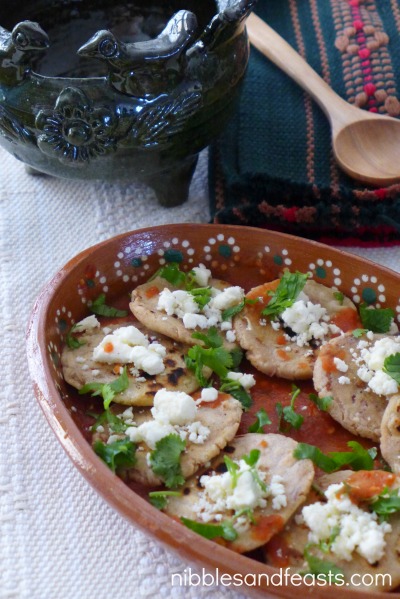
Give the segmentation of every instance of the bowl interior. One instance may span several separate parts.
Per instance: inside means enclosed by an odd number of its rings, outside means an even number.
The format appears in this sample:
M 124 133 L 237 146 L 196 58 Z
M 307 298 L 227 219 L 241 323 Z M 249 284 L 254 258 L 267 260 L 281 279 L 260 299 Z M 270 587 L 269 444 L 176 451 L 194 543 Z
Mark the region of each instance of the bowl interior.
M 37 397 L 51 426 L 71 459 L 93 486 L 124 516 L 198 563 L 228 572 L 273 573 L 271 569 L 258 561 L 239 555 L 198 536 L 158 511 L 141 498 L 141 488 L 129 487 L 119 479 L 97 458 L 82 432 L 87 405 L 64 383 L 60 363 L 61 352 L 68 331 L 73 324 L 88 315 L 87 303 L 104 293 L 110 305 L 127 306 L 131 289 L 145 280 L 162 265 L 169 262 L 177 262 L 185 270 L 202 263 L 212 270 L 214 276 L 242 286 L 246 289 L 279 276 L 284 268 L 310 273 L 316 282 L 339 289 L 357 303 L 365 302 L 376 307 L 390 307 L 395 310 L 397 322 L 400 318 L 400 275 L 364 260 L 319 244 L 290 236 L 246 227 L 178 224 L 151 228 L 124 234 L 85 251 L 69 262 L 44 289 L 33 311 L 28 334 L 28 359 Z M 299 588 L 268 588 L 269 593 L 290 597 L 298 596 Z M 341 597 L 351 597 L 356 592 L 341 589 Z M 333 596 L 336 590 L 325 588 L 321 596 Z M 315 589 L 312 596 L 320 596 Z M 370 597 L 384 595 L 377 592 Z

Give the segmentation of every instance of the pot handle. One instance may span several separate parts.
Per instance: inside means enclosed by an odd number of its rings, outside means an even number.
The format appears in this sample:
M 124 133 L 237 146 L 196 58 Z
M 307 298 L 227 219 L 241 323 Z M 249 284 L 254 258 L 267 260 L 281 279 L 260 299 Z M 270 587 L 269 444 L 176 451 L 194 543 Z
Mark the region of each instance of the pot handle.
M 216 47 L 229 39 L 234 35 L 241 32 L 245 26 L 245 21 L 256 5 L 258 0 L 238 0 L 227 7 L 215 16 L 205 28 L 194 45 L 189 48 L 187 52 L 188 57 L 191 53 L 211 51 Z

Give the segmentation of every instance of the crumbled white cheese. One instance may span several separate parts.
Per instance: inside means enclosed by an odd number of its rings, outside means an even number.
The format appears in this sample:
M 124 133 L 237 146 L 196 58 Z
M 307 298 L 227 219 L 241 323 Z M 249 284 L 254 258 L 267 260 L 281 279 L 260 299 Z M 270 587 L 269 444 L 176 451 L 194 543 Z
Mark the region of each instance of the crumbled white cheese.
M 335 366 L 337 370 L 344 373 L 348 371 L 348 365 L 341 359 L 337 357 L 334 357 L 333 361 Z
M 247 390 L 254 386 L 256 383 L 254 376 L 255 375 L 249 374 L 244 374 L 240 372 L 229 371 L 227 375 L 227 378 L 234 381 L 238 381 L 241 386 L 245 389 Z
M 169 316 L 176 316 L 182 320 L 185 328 L 190 329 L 200 328 L 201 329 L 206 329 L 217 325 L 222 331 L 230 331 L 229 338 L 233 340 L 232 319 L 223 319 L 222 315 L 225 310 L 241 303 L 244 298 L 244 291 L 241 287 L 233 286 L 221 290 L 214 287 L 210 288 L 211 292 L 209 301 L 204 307 L 200 307 L 190 292 L 183 290 L 176 290 L 172 291 L 166 288 L 160 293 L 158 298 L 157 309 L 165 312 Z M 192 269 L 195 272 L 196 280 L 202 288 L 207 286 L 211 272 L 201 265 Z
M 236 335 L 235 331 L 231 330 L 228 330 L 226 334 L 226 338 L 228 342 L 233 343 L 236 341 Z
M 195 507 L 196 511 L 201 519 L 206 522 L 213 520 L 218 521 L 222 520 L 226 512 L 247 509 L 266 508 L 268 498 L 272 498 L 272 506 L 276 511 L 287 505 L 287 500 L 282 477 L 274 475 L 271 480 L 269 485 L 266 484 L 267 472 L 260 469 L 256 466 L 250 467 L 243 459 L 235 462 L 238 467 L 235 473 L 235 480 L 228 471 L 222 474 L 203 475 L 199 481 L 203 488 Z M 235 529 L 249 523 L 246 516 L 246 521 L 234 523 Z
M 192 397 L 183 392 L 168 391 L 165 389 L 160 389 L 156 394 L 154 398 L 154 404 L 151 412 L 153 419 L 136 426 L 133 420 L 133 414 L 132 409 L 125 410 L 119 417 L 123 419 L 127 424 L 132 425 L 126 430 L 126 434 L 132 442 L 138 443 L 143 442 L 147 444 L 150 449 L 155 449 L 156 443 L 167 435 L 174 434 L 179 435 L 182 440 L 188 439 L 191 443 L 198 444 L 203 444 L 208 438 L 211 430 L 198 421 L 194 420 L 197 413 L 197 407 L 195 402 Z
M 93 360 L 98 362 L 112 364 L 126 364 L 133 363 L 135 368 L 142 370 L 151 375 L 159 374 L 165 370 L 163 359 L 166 354 L 166 350 L 164 346 L 158 343 L 150 343 L 148 337 L 135 327 L 131 325 L 126 327 L 121 327 L 114 330 L 112 334 L 106 335 L 98 346 L 93 349 Z
M 373 336 L 369 335 L 369 341 L 362 340 L 356 345 L 359 352 L 358 357 L 354 351 L 352 354 L 353 360 L 358 367 L 357 374 L 360 379 L 367 384 L 367 389 L 372 391 L 377 394 L 386 396 L 394 394 L 398 392 L 398 385 L 396 381 L 383 371 L 384 363 L 387 357 L 400 352 L 400 342 L 396 339 L 388 337 L 384 337 L 377 340 L 373 343 Z
M 94 314 L 82 319 L 82 320 L 75 324 L 74 328 L 74 332 L 82 332 L 90 330 L 96 328 L 100 327 L 100 323 Z
M 389 356 L 400 352 L 400 343 L 389 337 L 383 337 L 385 338 L 378 339 L 371 348 L 367 349 L 361 353 L 362 357 L 369 369 L 374 371 L 381 370 L 383 367 L 385 359 Z
M 218 310 L 222 311 L 237 305 L 241 303 L 244 298 L 244 291 L 241 287 L 237 286 L 233 286 L 225 289 L 218 294 L 213 298 L 212 298 L 210 303 L 212 308 Z
M 219 394 L 218 390 L 212 387 L 207 387 L 209 388 L 203 388 L 201 392 L 201 396 L 200 398 L 196 403 L 208 402 L 212 402 L 216 400 L 218 398 L 218 394 Z
M 338 383 L 342 385 L 350 384 L 350 378 L 345 376 L 340 376 L 338 379 Z
M 317 502 L 303 508 L 302 515 L 305 523 L 310 530 L 309 541 L 314 544 L 329 539 L 335 534 L 330 550 L 341 559 L 348 561 L 352 560 L 352 554 L 354 550 L 371 564 L 377 562 L 384 554 L 386 543 L 384 536 L 393 529 L 387 522 L 378 523 L 377 515 L 373 512 L 366 512 L 353 503 L 345 492 L 345 484 L 331 484 L 325 492 L 327 503 Z
M 193 422 L 196 416 L 197 408 L 196 404 L 192 397 L 184 392 L 174 391 L 168 391 L 165 389 L 161 389 L 156 393 L 151 411 L 153 418 L 164 423 L 174 425 L 184 425 Z
M 368 383 L 369 388 L 378 395 L 391 395 L 397 393 L 398 389 L 397 382 L 390 376 L 381 370 L 377 370 Z
M 199 313 L 199 307 L 191 294 L 183 290 L 179 290 L 171 291 L 166 287 L 159 295 L 157 307 L 158 310 L 164 310 L 167 314 L 169 316 L 175 315 L 181 318 L 183 318 L 185 314 L 195 314 Z
M 198 267 L 193 267 L 192 270 L 194 274 L 195 281 L 198 285 L 200 287 L 207 287 L 209 282 L 209 280 L 211 277 L 211 271 L 204 266 L 206 265 L 201 264 L 200 263 Z
M 329 333 L 329 317 L 326 309 L 319 304 L 315 304 L 308 300 L 298 299 L 293 305 L 286 309 L 281 313 L 280 317 L 285 327 L 289 327 L 295 335 L 292 339 L 298 346 L 302 347 L 309 344 L 312 339 L 321 340 Z
M 208 437 L 210 433 L 210 429 L 203 425 L 199 421 L 195 421 L 187 426 L 188 440 L 193 443 L 198 444 L 203 444 Z
M 163 423 L 156 420 L 151 420 L 141 424 L 139 427 L 130 427 L 126 430 L 126 434 L 132 442 L 137 443 L 144 442 L 151 449 L 155 449 L 156 443 L 166 436 L 177 433 L 172 425 Z
M 131 346 L 135 346 L 139 345 L 145 347 L 149 346 L 149 338 L 145 335 L 136 327 L 132 325 L 127 325 L 129 326 L 119 327 L 113 331 L 112 335 L 120 340 L 124 343 Z

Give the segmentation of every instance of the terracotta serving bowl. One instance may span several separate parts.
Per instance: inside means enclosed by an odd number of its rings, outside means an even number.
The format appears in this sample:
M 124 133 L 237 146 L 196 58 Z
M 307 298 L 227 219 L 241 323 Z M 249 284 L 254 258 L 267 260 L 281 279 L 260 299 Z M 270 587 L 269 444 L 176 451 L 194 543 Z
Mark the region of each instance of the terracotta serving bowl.
M 49 423 L 63 447 L 75 465 L 91 485 L 124 517 L 195 563 L 211 571 L 215 568 L 231 575 L 237 574 L 271 575 L 276 571 L 255 559 L 237 553 L 199 536 L 151 506 L 144 498 L 140 488 L 131 488 L 119 478 L 97 457 L 78 425 L 83 408 L 82 401 L 64 382 L 60 366 L 60 356 L 66 333 L 73 324 L 88 314 L 87 302 L 102 293 L 106 294 L 108 303 L 118 302 L 122 298 L 128 298 L 130 291 L 166 262 L 179 262 L 183 270 L 204 262 L 217 277 L 246 287 L 277 278 L 284 267 L 310 273 L 315 281 L 338 288 L 356 302 L 364 301 L 374 306 L 391 307 L 396 311 L 396 319 L 400 321 L 400 275 L 365 260 L 314 242 L 286 235 L 253 228 L 220 225 L 176 224 L 139 230 L 123 234 L 84 251 L 65 265 L 44 288 L 33 309 L 27 336 L 29 366 L 37 399 Z M 360 594 L 347 588 L 294 586 L 268 587 L 262 585 L 259 589 L 248 588 L 249 592 L 262 595 L 266 593 L 295 598 L 304 593 L 317 597 L 341 597 L 349 599 Z M 371 597 L 384 597 L 383 592 L 367 593 Z
M 163 205 L 176 205 L 185 201 L 199 152 L 220 132 L 232 114 L 249 57 L 249 46 L 244 22 L 257 0 L 205 0 L 201 2 L 174 0 L 167 3 L 156 0 L 137 0 L 133 2 L 106 0 L 41 0 L 35 3 L 17 0 L 0 6 L 0 145 L 35 171 L 67 178 L 112 180 L 123 179 L 143 181 L 152 187 Z

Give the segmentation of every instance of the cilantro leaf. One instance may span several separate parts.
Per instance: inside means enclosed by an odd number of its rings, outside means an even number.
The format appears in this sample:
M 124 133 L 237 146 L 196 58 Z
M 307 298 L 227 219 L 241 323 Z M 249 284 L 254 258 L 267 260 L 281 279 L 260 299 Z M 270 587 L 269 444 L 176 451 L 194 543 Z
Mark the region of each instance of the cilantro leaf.
M 169 491 L 152 491 L 154 492 L 149 492 L 148 496 L 151 504 L 156 508 L 161 510 L 165 508 L 168 502 L 168 497 L 173 496 L 179 496 L 183 495 L 179 492 Z
M 293 304 L 304 287 L 308 278 L 308 274 L 304 274 L 299 272 L 291 273 L 286 271 L 283 275 L 275 291 L 271 293 L 271 298 L 269 302 L 262 312 L 262 315 L 267 316 L 275 316 L 280 314 L 287 308 L 293 305 Z
M 204 537 L 208 539 L 212 539 L 220 537 L 228 541 L 233 541 L 237 538 L 238 534 L 230 521 L 224 521 L 219 524 L 211 524 L 201 523 L 181 516 L 182 523 L 190 529 Z
M 92 303 L 90 306 L 90 310 L 95 314 L 100 316 L 111 317 L 124 317 L 129 313 L 125 310 L 120 310 L 109 306 L 105 304 L 106 299 L 105 294 L 100 294 Z
M 345 466 L 349 466 L 354 470 L 372 470 L 374 465 L 373 461 L 377 454 L 376 448 L 365 450 L 357 441 L 350 441 L 346 444 L 353 450 L 348 452 L 329 452 L 325 455 L 318 447 L 304 443 L 299 443 L 293 453 L 294 457 L 298 459 L 310 459 L 318 467 L 325 472 L 330 473 L 334 472 Z
M 256 433 L 263 434 L 264 432 L 263 427 L 272 423 L 269 417 L 264 408 L 262 408 L 256 412 L 255 417 L 256 415 L 256 420 L 253 424 L 249 426 L 248 431 L 250 433 Z
M 224 462 L 227 469 L 231 477 L 232 481 L 232 488 L 235 488 L 237 483 L 238 475 L 239 465 L 230 458 L 229 456 L 225 455 L 224 458 Z
M 292 393 L 290 405 L 283 407 L 279 401 L 276 405 L 276 410 L 279 418 L 278 425 L 279 430 L 282 431 L 284 427 L 282 425 L 282 419 L 291 427 L 297 430 L 301 427 L 304 421 L 304 417 L 300 414 L 295 411 L 294 406 L 296 398 L 300 394 L 301 390 L 297 386 L 293 385 L 292 388 Z
M 156 444 L 156 448 L 150 454 L 150 465 L 154 473 L 162 478 L 167 488 L 176 487 L 183 484 L 185 480 L 182 474 L 180 462 L 180 457 L 186 446 L 185 442 L 176 434 L 170 434 L 159 440 Z
M 333 294 L 335 299 L 342 305 L 343 305 L 344 297 L 345 297 L 343 293 L 339 291 L 335 291 Z
M 229 351 L 222 347 L 210 348 L 204 348 L 198 345 L 196 345 L 189 349 L 187 356 L 185 358 L 186 365 L 190 370 L 194 371 L 197 379 L 202 386 L 207 386 L 207 381 L 203 374 L 203 367 L 206 366 L 209 368 L 221 378 L 225 378 L 233 365 L 233 360 Z
M 196 303 L 201 309 L 205 307 L 210 301 L 212 296 L 212 291 L 211 287 L 199 287 L 189 290 L 188 292 L 193 298 Z
M 337 566 L 333 563 L 328 561 L 323 560 L 311 554 L 308 548 L 305 548 L 304 553 L 304 557 L 307 562 L 309 569 L 308 573 L 321 577 L 321 575 L 331 583 L 338 584 L 342 584 L 344 580 L 344 572 Z
M 96 419 L 95 423 L 91 426 L 91 431 L 95 432 L 98 428 L 100 426 L 108 425 L 110 430 L 115 433 L 121 433 L 125 432 L 130 425 L 126 424 L 123 419 L 114 414 L 110 409 L 107 409 L 99 415 L 95 415 Z
M 380 309 L 376 308 L 370 308 L 364 303 L 359 305 L 359 312 L 363 327 L 375 333 L 387 333 L 390 329 L 391 324 L 395 314 L 391 308 L 384 308 Z
M 242 311 L 245 305 L 245 299 L 244 299 L 238 304 L 233 306 L 222 311 L 222 320 L 225 321 L 232 319 L 233 317 Z
M 396 353 L 391 355 L 390 355 L 385 358 L 383 367 L 383 371 L 387 374 L 399 384 L 400 384 L 400 353 Z
M 207 332 L 208 333 L 194 332 L 192 335 L 193 338 L 203 341 L 207 348 L 217 348 L 223 346 L 223 340 L 221 336 L 220 336 L 216 327 L 210 327 Z
M 245 410 L 251 407 L 252 403 L 252 399 L 250 395 L 244 387 L 237 381 L 228 378 L 224 378 L 220 387 L 220 391 L 229 394 L 240 402 Z
M 327 411 L 333 400 L 333 396 L 328 396 L 320 397 L 316 394 L 312 393 L 309 394 L 309 399 L 322 411 Z
M 150 281 L 153 280 L 158 276 L 167 280 L 170 284 L 174 286 L 179 287 L 183 286 L 186 282 L 187 275 L 181 271 L 177 263 L 169 263 L 158 270 L 150 279 Z
M 260 450 L 256 449 L 254 449 L 250 451 L 248 455 L 245 455 L 240 458 L 245 461 L 245 463 L 251 467 L 255 466 L 258 461 L 260 457 Z
M 121 375 L 116 379 L 110 383 L 92 382 L 87 383 L 82 387 L 78 391 L 80 395 L 90 393 L 94 396 L 102 396 L 105 410 L 108 409 L 116 394 L 121 393 L 127 389 L 129 385 L 129 380 L 126 367 L 124 367 Z
M 85 342 L 81 341 L 77 338 L 73 336 L 73 334 L 76 330 L 78 325 L 74 324 L 67 333 L 66 336 L 66 342 L 67 346 L 71 349 L 77 349 L 85 344 Z
M 369 331 L 366 329 L 360 328 L 356 328 L 358 329 L 354 329 L 352 333 L 353 337 L 358 338 L 362 337 L 363 333 L 364 334 Z
M 102 441 L 98 440 L 93 444 L 93 448 L 96 454 L 108 465 L 111 470 L 115 473 L 118 468 L 128 468 L 134 465 L 136 461 L 135 451 L 136 453 L 136 445 L 127 438 L 113 442 L 110 444 L 103 443 Z
M 236 347 L 229 351 L 232 358 L 232 368 L 233 370 L 239 367 L 240 364 L 243 358 L 243 351 L 238 347 Z
M 251 305 L 255 304 L 260 300 L 256 299 L 253 299 L 245 298 L 238 304 L 233 306 L 222 311 L 222 320 L 224 321 L 232 319 L 232 318 L 238 314 L 244 309 L 245 305 Z
M 400 510 L 400 501 L 399 488 L 389 490 L 386 488 L 383 492 L 379 494 L 375 500 L 370 504 L 370 508 L 376 513 L 383 519 L 387 519 L 390 515 Z

